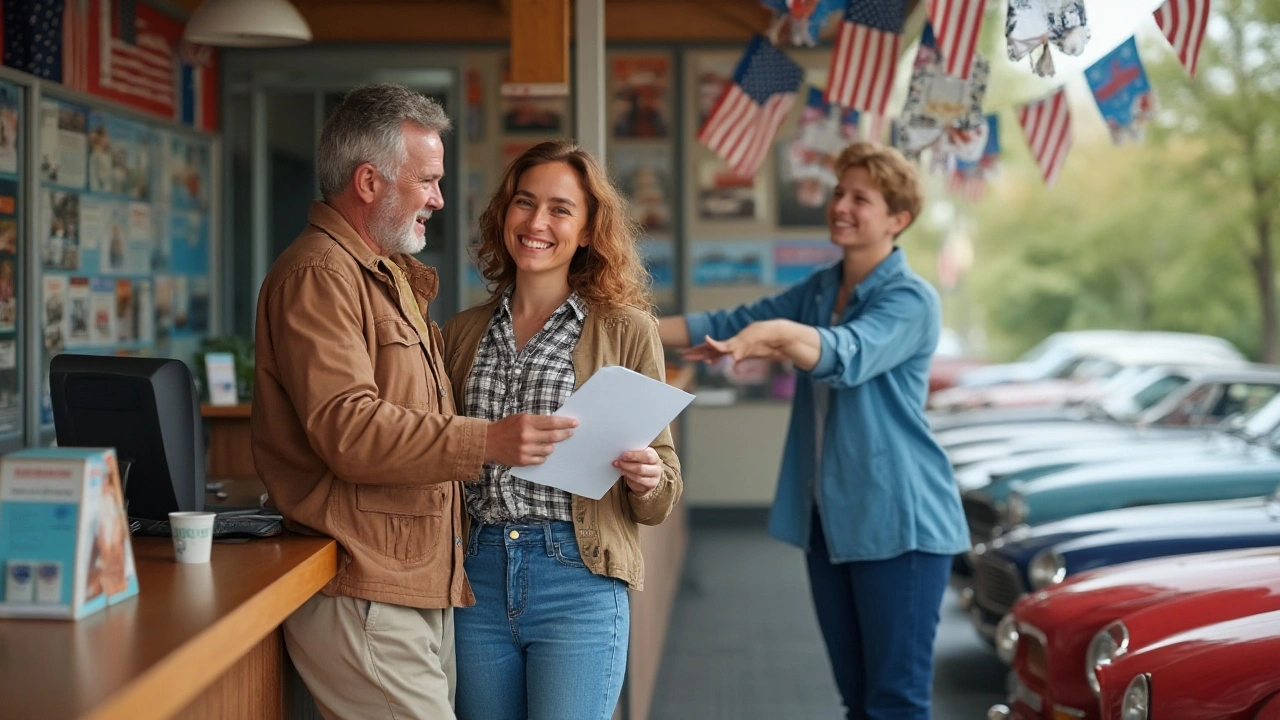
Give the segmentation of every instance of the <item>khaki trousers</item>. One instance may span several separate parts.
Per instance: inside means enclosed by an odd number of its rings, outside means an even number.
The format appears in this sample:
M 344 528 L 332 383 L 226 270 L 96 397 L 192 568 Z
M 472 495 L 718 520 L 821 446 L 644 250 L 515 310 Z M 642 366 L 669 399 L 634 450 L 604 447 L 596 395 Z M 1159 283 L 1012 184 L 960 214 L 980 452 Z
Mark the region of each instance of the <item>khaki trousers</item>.
M 453 609 L 420 609 L 341 596 L 331 597 L 318 593 L 285 620 L 283 633 L 290 656 L 325 720 L 455 720 L 453 706 L 456 683 Z

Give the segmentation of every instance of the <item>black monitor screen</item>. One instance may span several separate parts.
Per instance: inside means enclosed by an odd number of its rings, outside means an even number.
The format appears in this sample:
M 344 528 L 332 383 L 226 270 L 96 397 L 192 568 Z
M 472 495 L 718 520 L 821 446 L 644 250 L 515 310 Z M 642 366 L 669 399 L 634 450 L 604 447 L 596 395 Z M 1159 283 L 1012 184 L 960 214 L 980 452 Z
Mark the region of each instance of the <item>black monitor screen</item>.
M 205 455 L 197 392 L 188 366 L 175 359 L 60 354 L 51 360 L 50 385 L 57 444 L 69 447 L 114 447 L 122 462 L 130 462 L 125 495 L 129 516 L 164 521 L 171 511 L 203 510 L 205 478 Z

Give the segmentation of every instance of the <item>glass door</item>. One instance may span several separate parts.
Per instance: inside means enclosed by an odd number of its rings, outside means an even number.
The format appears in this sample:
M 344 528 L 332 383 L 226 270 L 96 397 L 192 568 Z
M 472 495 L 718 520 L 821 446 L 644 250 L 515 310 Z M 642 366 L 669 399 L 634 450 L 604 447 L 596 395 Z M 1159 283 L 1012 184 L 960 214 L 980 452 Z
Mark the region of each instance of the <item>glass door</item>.
M 248 90 L 231 92 L 226 132 L 230 175 L 227 250 L 223 259 L 231 302 L 227 331 L 251 337 L 258 289 L 269 266 L 305 227 L 311 204 L 320 197 L 316 175 L 316 146 L 325 119 L 349 89 L 365 83 L 361 79 L 312 81 L 294 74 L 287 78 L 259 78 Z M 441 323 L 457 311 L 460 292 L 459 259 L 465 252 L 459 230 L 464 203 L 460 193 L 458 132 L 444 137 L 446 174 L 442 186 L 446 207 L 427 224 L 426 246 L 417 258 L 438 270 L 441 290 L 431 309 L 432 319 Z M 376 82 L 400 82 L 441 103 L 457 122 L 455 83 L 453 71 L 414 71 L 399 79 L 379 72 Z

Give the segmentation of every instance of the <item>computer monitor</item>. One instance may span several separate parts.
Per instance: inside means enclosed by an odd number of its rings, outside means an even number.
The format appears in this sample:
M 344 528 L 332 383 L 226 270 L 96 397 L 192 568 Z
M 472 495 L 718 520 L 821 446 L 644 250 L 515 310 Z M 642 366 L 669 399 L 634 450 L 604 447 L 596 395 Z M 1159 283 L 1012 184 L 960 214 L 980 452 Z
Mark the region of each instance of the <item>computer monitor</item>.
M 197 392 L 188 366 L 176 359 L 59 354 L 52 359 L 50 370 L 51 398 L 58 446 L 76 447 L 114 447 L 121 461 L 131 461 L 124 493 L 129 516 L 164 521 L 171 511 L 203 510 L 205 486 L 205 453 Z

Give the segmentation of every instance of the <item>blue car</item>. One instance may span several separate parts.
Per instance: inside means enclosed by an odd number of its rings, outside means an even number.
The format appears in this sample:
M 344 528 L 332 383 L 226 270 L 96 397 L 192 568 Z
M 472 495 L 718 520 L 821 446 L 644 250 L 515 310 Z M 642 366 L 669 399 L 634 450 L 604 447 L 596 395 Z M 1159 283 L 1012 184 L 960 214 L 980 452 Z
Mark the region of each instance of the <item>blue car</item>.
M 962 500 L 973 543 L 987 542 L 1018 524 L 1038 524 L 1076 515 L 1134 506 L 1240 498 L 1267 494 L 1280 480 L 1280 455 L 1272 448 L 1280 438 L 1280 398 L 1275 398 L 1242 423 L 1208 443 L 1188 438 L 1182 447 L 1173 448 L 1158 440 L 1160 452 L 1153 455 L 1137 447 L 1129 460 L 1071 461 L 1050 456 L 992 478 L 990 484 L 962 492 Z
M 973 571 L 972 588 L 962 592 L 961 599 L 980 635 L 990 641 L 999 621 L 1022 595 L 1058 584 L 1068 576 L 1080 572 L 1131 561 L 1220 550 L 1273 546 L 1280 546 L 1280 487 L 1269 496 L 1212 502 L 1176 504 L 1102 512 L 1031 527 L 1019 527 L 993 542 L 976 546 L 969 554 Z

